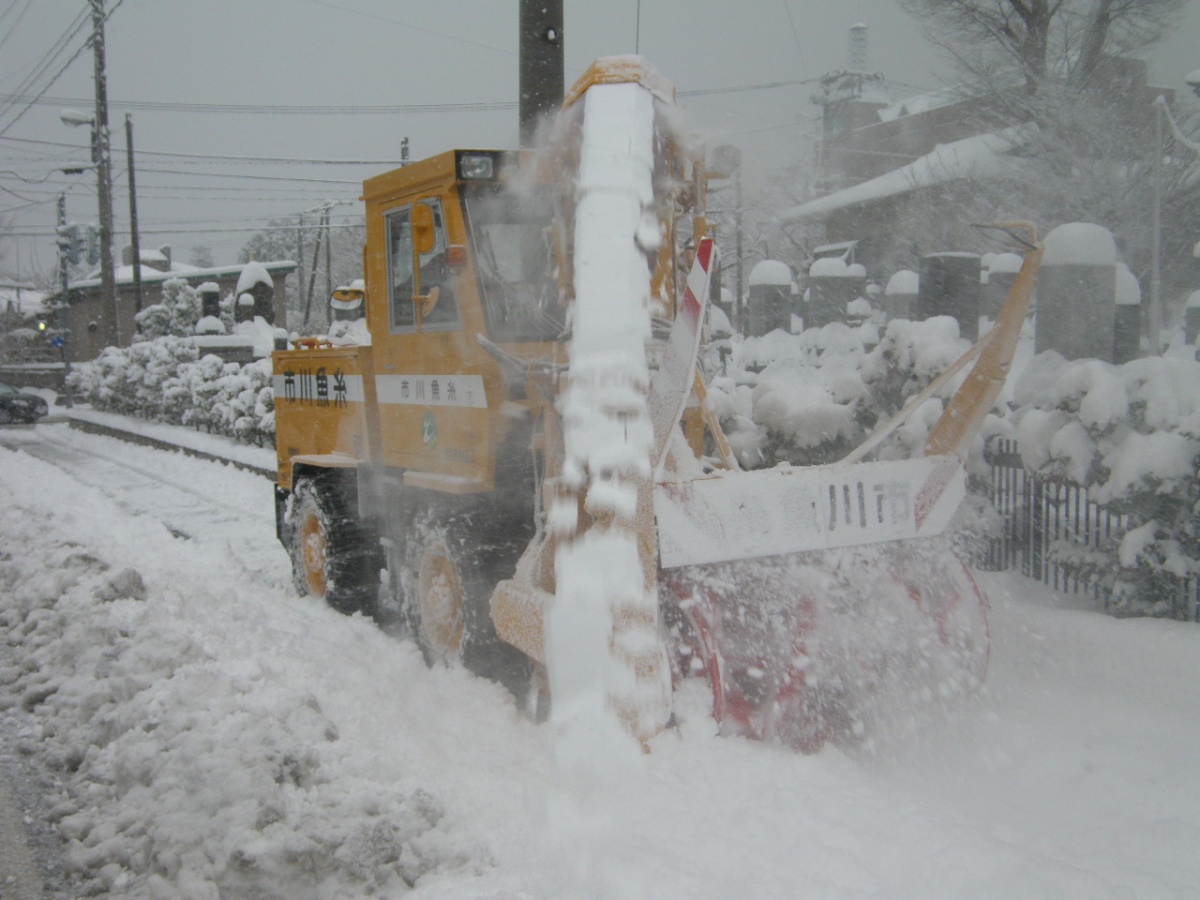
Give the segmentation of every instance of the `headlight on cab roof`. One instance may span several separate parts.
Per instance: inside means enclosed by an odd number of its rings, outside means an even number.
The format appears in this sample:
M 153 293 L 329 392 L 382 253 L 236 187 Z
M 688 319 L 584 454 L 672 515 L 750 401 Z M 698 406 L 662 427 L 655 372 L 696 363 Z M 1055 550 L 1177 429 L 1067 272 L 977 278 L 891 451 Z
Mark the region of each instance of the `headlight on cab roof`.
M 499 163 L 499 152 L 465 151 L 460 151 L 457 158 L 458 179 L 472 181 L 485 181 L 494 180 L 498 177 Z

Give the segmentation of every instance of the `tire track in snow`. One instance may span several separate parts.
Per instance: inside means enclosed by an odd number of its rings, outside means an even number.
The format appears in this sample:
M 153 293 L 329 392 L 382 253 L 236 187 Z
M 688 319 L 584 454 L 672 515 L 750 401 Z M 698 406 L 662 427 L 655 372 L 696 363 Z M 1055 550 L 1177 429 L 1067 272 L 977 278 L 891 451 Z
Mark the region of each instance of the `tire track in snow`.
M 81 431 L 55 427 L 13 434 L 0 432 L 0 445 L 27 453 L 61 470 L 71 478 L 99 490 L 127 515 L 154 519 L 176 537 L 220 549 L 226 564 L 250 581 L 275 588 L 286 586 L 289 580 L 286 554 L 275 538 L 272 498 L 266 479 L 227 468 L 221 465 Z M 262 485 L 261 502 L 246 502 L 245 485 Z M 238 480 L 234 495 L 215 493 L 212 486 Z

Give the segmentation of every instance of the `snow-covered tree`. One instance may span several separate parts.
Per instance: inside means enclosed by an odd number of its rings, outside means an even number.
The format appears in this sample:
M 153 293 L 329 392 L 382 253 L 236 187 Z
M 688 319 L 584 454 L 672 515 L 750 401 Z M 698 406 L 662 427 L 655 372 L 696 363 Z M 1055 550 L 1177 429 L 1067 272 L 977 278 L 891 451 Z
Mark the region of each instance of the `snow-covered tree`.
M 136 339 L 144 341 L 170 335 L 180 337 L 193 335 L 202 313 L 202 301 L 198 291 L 181 279 L 171 279 L 164 283 L 161 302 L 148 307 L 137 314 L 135 320 L 137 328 Z
M 1064 80 L 1076 87 L 1084 86 L 1097 77 L 1105 57 L 1127 56 L 1157 42 L 1177 19 L 1187 0 L 901 0 L 901 5 L 921 21 L 932 40 L 949 52 L 962 70 L 980 79 L 990 79 L 999 71 L 1018 72 L 1029 95 L 1039 93 L 1049 80 Z
M 202 268 L 211 268 L 215 266 L 215 263 L 212 249 L 205 245 L 196 245 L 192 247 L 190 264 Z
M 1124 259 L 1144 283 L 1149 282 L 1153 167 L 1157 150 L 1153 137 L 1154 93 L 1146 84 L 1146 64 L 1131 55 L 1159 41 L 1179 16 L 1185 0 L 901 0 L 905 8 L 923 22 L 930 37 L 950 54 L 961 80 L 958 90 L 968 99 L 981 132 L 1024 122 L 1020 145 L 1010 156 L 1013 164 L 1007 176 L 971 181 L 947 203 L 932 194 L 927 208 L 914 207 L 901 227 L 915 235 L 933 233 L 949 224 L 961 232 L 964 222 L 1003 218 L 1032 219 L 1045 229 L 1070 221 L 1094 221 L 1115 233 Z M 1181 279 L 1194 239 L 1193 223 L 1200 215 L 1199 158 L 1192 152 L 1173 153 L 1169 139 L 1162 149 L 1167 158 L 1163 195 L 1163 255 L 1168 298 L 1172 293 L 1172 274 Z M 1180 280 L 1173 292 L 1190 287 Z

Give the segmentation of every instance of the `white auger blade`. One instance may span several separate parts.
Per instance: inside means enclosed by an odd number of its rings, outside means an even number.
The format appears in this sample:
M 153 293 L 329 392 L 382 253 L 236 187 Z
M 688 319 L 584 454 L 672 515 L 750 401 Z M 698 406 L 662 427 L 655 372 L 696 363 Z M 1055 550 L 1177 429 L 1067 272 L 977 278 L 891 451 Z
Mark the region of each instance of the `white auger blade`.
M 938 535 L 944 530 L 965 496 L 965 470 L 957 456 L 934 456 L 910 460 L 879 461 L 797 468 L 783 467 L 656 484 L 654 494 L 661 568 L 665 569 Z
M 659 368 L 652 376 L 648 400 L 649 412 L 654 432 L 655 444 L 654 471 L 660 471 L 670 445 L 669 436 L 680 420 L 692 389 L 703 321 L 709 299 L 714 243 L 711 238 L 703 238 L 699 243 L 696 254 Z

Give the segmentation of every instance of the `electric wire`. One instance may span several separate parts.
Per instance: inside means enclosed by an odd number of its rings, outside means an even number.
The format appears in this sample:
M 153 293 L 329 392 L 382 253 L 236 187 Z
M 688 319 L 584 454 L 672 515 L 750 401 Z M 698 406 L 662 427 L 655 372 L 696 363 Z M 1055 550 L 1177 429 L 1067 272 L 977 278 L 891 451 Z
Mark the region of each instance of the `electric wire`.
M 501 53 L 507 56 L 517 56 L 516 52 L 503 48 L 493 46 L 470 40 L 457 35 L 448 34 L 419 26 L 356 10 L 324 0 L 306 0 L 310 3 L 367 19 L 395 25 L 407 31 L 415 31 L 436 36 L 447 40 Z
M 791 9 L 788 0 L 781 0 L 787 17 L 791 32 L 802 67 L 806 65 L 805 55 L 799 39 Z
M 84 43 L 66 62 L 50 80 L 21 111 L 0 130 L 0 137 L 9 131 L 34 104 L 65 72 L 78 56 L 90 46 L 91 40 Z M 105 14 L 102 20 L 102 24 L 107 22 L 122 4 L 125 0 L 117 0 L 114 4 Z
M 194 172 L 166 169 L 146 168 L 138 167 L 138 174 L 147 173 L 181 175 L 191 177 L 224 178 L 230 179 L 295 182 L 324 183 L 328 184 L 361 185 L 361 180 L 277 176 L 208 172 Z
M 6 30 L 2 38 L 0 36 L 0 49 L 2 49 L 9 39 L 16 31 L 17 27 L 32 4 L 33 0 L 25 0 L 24 5 L 12 23 L 3 25 Z M 1 22 L 6 14 L 16 7 L 17 3 L 15 2 L 2 13 L 0 13 L 0 20 Z
M 31 71 L 21 81 L 14 92 L 0 108 L 0 117 L 4 116 L 18 103 L 29 97 L 25 92 L 31 89 L 41 74 L 52 65 L 70 42 L 86 24 L 87 12 L 81 11 L 43 55 L 31 65 Z M 30 102 L 36 102 L 35 96 Z
M 110 108 L 117 110 L 192 113 L 272 114 L 287 115 L 358 115 L 436 113 L 453 113 L 512 110 L 518 107 L 517 101 L 475 101 L 460 103 L 430 103 L 381 105 L 315 104 L 212 103 L 160 101 L 110 100 Z M 753 84 L 678 90 L 679 97 L 696 97 L 740 93 L 816 83 L 821 79 L 815 78 L 780 80 Z M 79 98 L 46 97 L 38 102 L 50 105 L 77 105 L 88 102 Z M 0 94 L 0 99 L 19 101 L 27 98 L 26 94 Z

